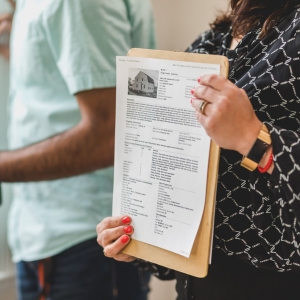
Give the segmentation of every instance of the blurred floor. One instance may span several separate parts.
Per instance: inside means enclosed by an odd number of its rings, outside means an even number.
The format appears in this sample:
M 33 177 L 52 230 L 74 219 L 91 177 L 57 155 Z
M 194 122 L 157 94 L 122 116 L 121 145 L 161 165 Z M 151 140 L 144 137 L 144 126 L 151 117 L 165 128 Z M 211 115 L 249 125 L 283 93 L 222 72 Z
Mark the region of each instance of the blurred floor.
M 16 300 L 15 289 L 15 283 L 14 278 L 8 278 L 10 279 L 1 280 L 0 289 L 0 300 Z
M 153 277 L 150 284 L 151 286 L 151 291 L 148 300 L 175 300 L 176 298 L 175 285 L 175 280 L 171 281 L 161 281 Z M 1 281 L 0 288 L 0 300 L 16 300 L 15 289 L 15 285 L 14 278 L 12 278 L 5 280 Z M 82 299 L 85 300 L 91 300 L 89 299 Z
M 175 300 L 177 295 L 176 291 L 175 290 L 175 285 L 176 281 L 175 280 L 169 281 L 161 281 L 154 277 L 153 276 L 150 283 L 151 289 L 151 291 L 148 300 Z

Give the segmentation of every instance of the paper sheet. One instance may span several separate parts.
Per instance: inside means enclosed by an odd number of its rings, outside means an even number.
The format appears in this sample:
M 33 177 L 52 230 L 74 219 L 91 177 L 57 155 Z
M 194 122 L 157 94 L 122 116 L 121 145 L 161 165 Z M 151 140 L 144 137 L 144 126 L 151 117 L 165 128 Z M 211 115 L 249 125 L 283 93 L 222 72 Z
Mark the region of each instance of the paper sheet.
M 201 219 L 204 207 L 206 190 L 206 184 L 210 139 L 195 118 L 195 113 L 190 103 L 191 95 L 190 90 L 198 85 L 197 79 L 204 74 L 220 74 L 220 66 L 216 64 L 207 64 L 134 57 L 117 57 L 117 96 L 115 162 L 113 208 L 113 215 L 125 214 L 132 217 L 135 231 L 132 237 L 137 240 L 189 257 Z

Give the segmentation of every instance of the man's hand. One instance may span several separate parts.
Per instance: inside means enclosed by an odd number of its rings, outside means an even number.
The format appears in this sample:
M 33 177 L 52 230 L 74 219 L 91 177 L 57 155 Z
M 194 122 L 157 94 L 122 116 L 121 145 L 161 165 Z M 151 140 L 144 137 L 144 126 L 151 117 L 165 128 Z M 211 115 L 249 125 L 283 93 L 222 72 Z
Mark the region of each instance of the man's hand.
M 0 15 L 0 40 L 3 36 L 7 35 L 8 37 L 11 31 L 12 23 L 12 14 L 6 13 L 7 14 Z M 7 44 L 4 44 L 0 43 L 0 55 L 6 57 L 4 58 L 9 59 L 9 44 L 7 40 Z
M 5 13 L 7 14 L 0 15 L 0 40 L 4 35 L 8 35 L 9 36 L 11 31 L 13 14 L 9 13 Z M 0 55 L 4 56 L 7 59 L 9 59 L 9 41 L 7 41 L 7 44 L 1 44 L 0 42 Z M 14 0 L 7 0 L 10 4 L 13 10 L 15 10 L 15 8 L 16 4 Z

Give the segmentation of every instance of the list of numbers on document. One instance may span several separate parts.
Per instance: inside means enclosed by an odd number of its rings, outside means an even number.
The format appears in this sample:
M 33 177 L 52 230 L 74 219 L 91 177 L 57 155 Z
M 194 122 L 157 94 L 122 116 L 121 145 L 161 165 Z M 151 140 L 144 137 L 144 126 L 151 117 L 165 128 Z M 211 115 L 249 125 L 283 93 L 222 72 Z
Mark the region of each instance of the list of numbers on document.
M 185 256 L 189 255 L 199 224 L 203 210 L 205 198 L 206 174 L 210 140 L 195 118 L 195 112 L 190 103 L 191 96 L 190 91 L 197 83 L 197 78 L 203 73 L 210 71 L 217 73 L 212 67 L 192 63 L 180 64 L 164 60 L 165 67 L 159 67 L 163 61 L 155 60 L 125 58 L 121 57 L 117 63 L 118 68 L 117 89 L 116 159 L 115 169 L 119 170 L 115 176 L 114 205 L 115 212 L 131 216 L 135 225 L 134 238 L 158 246 Z M 169 242 L 181 231 L 185 236 L 175 245 Z M 129 77 L 124 79 L 126 72 Z M 146 237 L 144 232 L 149 233 Z

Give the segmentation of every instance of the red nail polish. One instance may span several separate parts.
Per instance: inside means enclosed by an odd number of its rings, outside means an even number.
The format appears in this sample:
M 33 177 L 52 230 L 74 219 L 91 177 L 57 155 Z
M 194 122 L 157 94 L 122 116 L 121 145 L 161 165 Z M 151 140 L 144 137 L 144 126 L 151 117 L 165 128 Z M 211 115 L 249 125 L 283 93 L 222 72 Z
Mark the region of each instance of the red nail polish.
M 125 224 L 129 224 L 131 221 L 130 217 L 123 217 L 122 219 L 122 223 Z
M 203 77 L 199 77 L 198 79 L 198 83 L 202 82 L 201 81 L 201 78 Z
M 192 96 L 195 92 L 195 89 L 192 89 L 191 92 Z
M 190 101 L 190 103 L 192 103 L 194 99 L 192 98 Z
M 129 234 L 133 232 L 133 228 L 130 226 L 126 226 L 127 227 L 124 227 L 123 231 L 125 232 L 123 233 Z
M 121 241 L 124 245 L 125 244 L 129 241 L 129 237 L 126 235 L 124 236 L 122 236 Z

